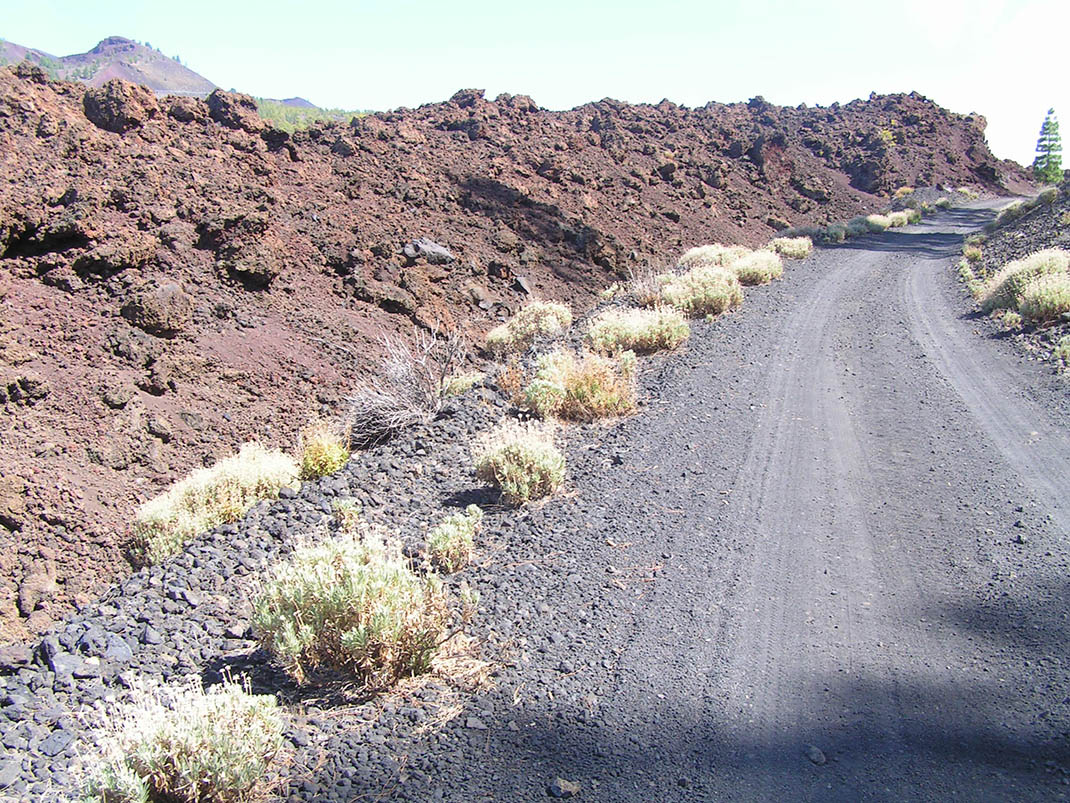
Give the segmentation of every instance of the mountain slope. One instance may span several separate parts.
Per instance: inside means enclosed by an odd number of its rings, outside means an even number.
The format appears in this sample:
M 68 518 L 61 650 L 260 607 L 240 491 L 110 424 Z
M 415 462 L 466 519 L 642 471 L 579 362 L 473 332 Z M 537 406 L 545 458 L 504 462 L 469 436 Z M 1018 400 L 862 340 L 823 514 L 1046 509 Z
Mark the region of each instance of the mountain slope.
M 39 629 L 128 569 L 121 552 L 134 506 L 191 469 L 225 456 L 248 438 L 288 447 L 310 413 L 337 411 L 356 378 L 376 368 L 377 336 L 439 321 L 478 338 L 522 303 L 528 290 L 585 308 L 603 287 L 644 265 L 666 266 L 686 247 L 711 240 L 760 244 L 783 225 L 841 219 L 885 205 L 885 194 L 901 185 L 967 184 L 1002 193 L 1029 186 L 1021 167 L 993 159 L 983 141 L 984 118 L 955 115 L 916 95 L 877 96 L 831 108 L 778 108 L 762 101 L 688 109 L 670 104 L 632 106 L 607 99 L 565 112 L 546 112 L 525 95 L 486 100 L 476 89 L 459 92 L 449 101 L 286 134 L 263 123 L 252 98 L 216 91 L 205 101 L 184 97 L 159 99 L 145 89 L 114 80 L 100 89 L 49 80 L 43 72 L 24 65 L 0 73 L 0 299 L 0 386 L 5 390 L 0 435 L 0 615 L 9 638 Z M 454 261 L 431 262 L 405 245 L 425 236 L 451 250 Z
M 122 37 L 114 36 L 103 40 L 88 52 L 59 57 L 9 42 L 0 41 L 0 63 L 16 64 L 26 59 L 42 67 L 51 78 L 59 80 L 76 80 L 94 87 L 100 87 L 109 80 L 117 78 L 146 86 L 158 94 L 173 94 L 205 96 L 216 88 L 213 83 L 176 61 L 151 48 Z

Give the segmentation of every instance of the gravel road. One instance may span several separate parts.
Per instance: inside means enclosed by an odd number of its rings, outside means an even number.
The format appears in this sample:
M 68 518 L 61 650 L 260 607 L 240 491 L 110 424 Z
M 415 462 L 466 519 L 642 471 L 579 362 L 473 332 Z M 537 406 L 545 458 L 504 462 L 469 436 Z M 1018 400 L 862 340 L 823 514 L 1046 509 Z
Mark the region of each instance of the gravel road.
M 256 691 L 280 694 L 291 717 L 292 781 L 282 797 L 295 801 L 407 800 L 522 801 L 574 795 L 583 800 L 1052 800 L 1070 793 L 1070 628 L 1066 619 L 1070 571 L 1070 396 L 1066 382 L 998 337 L 987 319 L 974 316 L 950 266 L 962 237 L 992 215 L 980 204 L 789 263 L 784 281 L 749 291 L 743 310 L 698 326 L 683 352 L 646 363 L 642 412 L 622 421 L 568 429 L 569 481 L 565 493 L 520 511 L 495 508 L 470 473 L 466 443 L 505 413 L 503 397 L 488 387 L 466 395 L 445 419 L 354 458 L 340 473 L 206 535 L 169 565 L 140 572 L 57 630 L 37 651 L 0 654 L 0 800 L 69 799 L 78 755 L 94 752 L 77 713 L 136 676 L 248 674 Z M 412 545 L 445 508 L 476 502 L 488 508 L 476 563 L 449 582 L 469 581 L 483 595 L 473 635 L 482 643 L 492 682 L 472 695 L 456 678 L 438 677 L 362 704 L 338 705 L 314 689 L 295 689 L 256 648 L 248 624 L 248 583 L 298 538 L 323 528 L 333 499 L 349 495 Z

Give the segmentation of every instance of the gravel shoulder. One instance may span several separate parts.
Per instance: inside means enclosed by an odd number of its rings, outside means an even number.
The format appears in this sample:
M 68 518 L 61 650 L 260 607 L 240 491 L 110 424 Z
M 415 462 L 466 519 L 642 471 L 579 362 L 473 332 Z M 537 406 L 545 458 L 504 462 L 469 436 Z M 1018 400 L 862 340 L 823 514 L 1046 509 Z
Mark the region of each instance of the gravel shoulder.
M 288 685 L 252 646 L 244 608 L 250 577 L 301 535 L 322 526 L 333 497 L 354 495 L 375 520 L 413 541 L 443 508 L 490 501 L 467 470 L 466 442 L 504 413 L 504 402 L 489 388 L 468 395 L 447 418 L 398 442 L 358 456 L 338 475 L 273 505 L 260 505 L 244 523 L 214 532 L 170 566 L 139 573 L 51 638 L 47 666 L 7 664 L 0 734 L 8 751 L 0 775 L 15 798 L 44 799 L 44 788 L 65 789 L 82 730 L 69 712 L 122 687 L 123 675 L 247 672 L 257 690 L 277 692 L 291 704 L 295 778 L 285 795 L 294 800 L 540 800 L 574 782 L 590 800 L 850 800 L 1059 799 L 1066 796 L 1070 723 L 1065 603 L 1069 573 L 1066 384 L 1004 342 L 981 335 L 950 267 L 964 231 L 981 224 L 991 212 L 975 209 L 944 212 L 925 224 L 866 238 L 789 265 L 783 282 L 750 291 L 742 311 L 699 326 L 684 352 L 646 364 L 644 409 L 633 419 L 567 430 L 570 484 L 561 496 L 521 511 L 489 509 L 477 563 L 460 575 L 480 591 L 481 683 L 448 670 L 376 701 L 339 705 Z

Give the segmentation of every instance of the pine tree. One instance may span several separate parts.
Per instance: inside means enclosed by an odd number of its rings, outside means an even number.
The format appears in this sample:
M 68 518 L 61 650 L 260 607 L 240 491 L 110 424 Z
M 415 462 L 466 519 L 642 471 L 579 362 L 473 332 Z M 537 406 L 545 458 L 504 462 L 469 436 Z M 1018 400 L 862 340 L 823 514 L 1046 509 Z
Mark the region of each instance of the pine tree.
M 1059 133 L 1059 125 L 1053 109 L 1049 109 L 1042 125 L 1036 147 L 1036 157 L 1033 164 L 1034 175 L 1038 181 L 1045 183 L 1059 183 L 1063 177 L 1061 162 L 1061 141 Z

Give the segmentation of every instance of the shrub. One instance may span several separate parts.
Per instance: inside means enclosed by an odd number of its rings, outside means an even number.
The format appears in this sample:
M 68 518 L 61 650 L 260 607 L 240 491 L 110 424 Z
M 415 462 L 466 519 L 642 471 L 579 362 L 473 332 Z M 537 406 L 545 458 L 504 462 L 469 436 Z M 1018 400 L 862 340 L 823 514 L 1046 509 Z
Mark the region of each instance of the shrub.
M 510 504 L 518 505 L 550 495 L 563 484 L 566 464 L 564 456 L 554 445 L 552 425 L 527 422 L 506 421 L 477 441 L 473 451 L 476 474 L 478 478 L 500 489 L 502 500 Z
M 689 317 L 720 314 L 741 304 L 743 299 L 743 293 L 740 281 L 734 272 L 723 267 L 711 266 L 701 266 L 692 269 L 683 274 L 666 274 L 662 275 L 661 296 L 662 301 L 676 308 Z
M 428 550 L 433 561 L 445 571 L 449 573 L 459 570 L 469 563 L 474 549 L 474 536 L 483 519 L 483 511 L 476 505 L 467 505 L 464 513 L 453 513 L 429 531 L 427 538 Z
M 878 233 L 887 230 L 891 225 L 891 221 L 889 217 L 881 214 L 870 214 L 864 218 L 865 225 L 870 232 Z
M 999 210 L 993 224 L 997 227 L 1018 219 L 1027 211 L 1022 201 L 1014 201 Z
M 823 239 L 829 243 L 842 243 L 847 239 L 848 233 L 848 228 L 846 224 L 840 223 L 833 223 L 828 225 L 824 231 Z
M 1022 289 L 1018 305 L 1018 312 L 1026 319 L 1034 324 L 1046 324 L 1057 320 L 1065 313 L 1070 312 L 1070 273 L 1058 272 L 1041 275 L 1034 278 Z
M 887 217 L 892 228 L 905 226 L 911 222 L 910 217 L 910 212 L 905 210 L 890 213 Z
M 977 192 L 968 186 L 962 186 L 956 190 L 959 194 L 963 195 L 969 200 L 977 200 L 980 196 Z
M 1021 327 L 1023 319 L 1019 313 L 1011 310 L 1005 310 L 1001 317 L 1001 322 L 1005 327 L 1015 329 Z
M 317 421 L 302 430 L 299 440 L 301 459 L 299 477 L 303 480 L 314 480 L 334 473 L 344 466 L 350 455 L 348 446 L 349 434 L 341 432 L 341 428 L 328 422 Z
M 678 261 L 678 267 L 689 268 L 704 266 L 725 266 L 751 251 L 744 246 L 728 246 L 717 243 L 700 246 L 689 249 Z
M 951 208 L 952 204 L 951 200 L 946 197 L 941 197 L 934 202 L 934 206 L 940 209 L 946 210 Z
M 962 250 L 963 256 L 971 263 L 975 263 L 980 261 L 983 255 L 982 250 L 979 246 L 973 245 L 965 245 Z
M 509 353 L 523 352 L 532 346 L 537 337 L 558 335 L 572 324 L 572 314 L 568 307 L 559 303 L 536 301 L 532 300 L 522 306 L 509 321 L 491 330 L 486 337 L 486 345 L 491 354 L 499 358 Z
M 966 285 L 969 291 L 974 298 L 979 298 L 983 290 L 983 282 L 978 280 L 968 260 L 964 259 L 959 261 L 958 266 L 958 270 L 960 278 Z
M 299 546 L 287 559 L 272 566 L 254 603 L 253 626 L 261 643 L 298 683 L 304 683 L 310 673 L 322 666 L 354 675 L 368 689 L 383 688 L 399 678 L 427 671 L 448 617 L 440 582 L 436 576 L 418 577 L 396 548 L 368 529 L 363 536 L 348 532 L 318 543 Z
M 915 224 L 921 222 L 922 218 L 922 213 L 917 209 L 909 209 L 905 211 L 908 217 L 907 220 L 909 224 Z
M 771 251 L 755 251 L 744 255 L 731 263 L 726 267 L 735 273 L 740 283 L 749 286 L 767 284 L 783 275 L 783 265 L 779 255 Z
M 443 396 L 447 398 L 461 395 L 485 379 L 485 374 L 477 371 L 459 371 L 452 374 L 444 380 L 443 387 Z
M 135 685 L 131 702 L 114 704 L 104 724 L 99 756 L 87 771 L 87 799 L 101 803 L 145 803 L 150 800 L 183 803 L 251 801 L 267 796 L 271 767 L 283 744 L 283 722 L 274 696 L 249 694 L 247 688 L 229 680 L 206 691 L 195 678 L 180 684 L 153 686 Z
M 1065 335 L 1060 338 L 1054 350 L 1054 355 L 1063 367 L 1070 367 L 1070 335 Z
M 662 274 L 651 266 L 647 265 L 631 272 L 628 284 L 627 294 L 635 303 L 643 307 L 653 307 L 660 303 L 661 299 Z
M 256 443 L 246 443 L 238 453 L 208 468 L 196 470 L 162 494 L 143 504 L 137 512 L 133 527 L 134 531 L 133 556 L 138 563 L 155 564 L 180 551 L 187 540 L 218 525 L 237 521 L 259 500 L 277 497 L 281 487 L 297 487 L 298 468 L 294 460 L 280 451 L 266 449 Z
M 846 223 L 846 234 L 850 237 L 860 236 L 872 232 L 866 216 L 857 216 Z
M 901 199 L 911 194 L 915 191 L 913 187 L 907 186 L 903 186 L 898 188 L 894 194 L 894 199 Z
M 427 331 L 414 329 L 409 342 L 396 337 L 384 336 L 381 340 L 383 354 L 380 374 L 364 380 L 348 399 L 347 423 L 353 448 L 360 448 L 383 441 L 409 426 L 433 420 L 446 402 L 447 381 L 463 364 L 466 357 L 466 343 L 457 331 L 441 336 L 437 327 Z
M 593 350 L 604 353 L 615 353 L 626 350 L 647 354 L 660 350 L 673 350 L 690 335 L 689 325 L 678 311 L 670 309 L 643 310 L 630 308 L 606 310 L 591 321 L 586 338 Z
M 335 500 L 332 504 L 332 510 L 339 530 L 350 533 L 358 532 L 362 524 L 361 515 L 362 511 L 361 506 L 354 498 L 343 498 Z
M 614 358 L 593 354 L 585 354 L 579 358 L 570 351 L 559 350 L 539 357 L 534 378 L 525 391 L 525 405 L 543 419 L 554 417 L 573 421 L 588 422 L 601 418 L 628 414 L 634 410 L 636 401 L 636 362 L 634 352 L 626 351 Z
M 1070 254 L 1059 249 L 1046 249 L 1007 264 L 990 278 L 986 282 L 980 298 L 982 309 L 986 312 L 1001 308 L 1016 309 L 1025 286 L 1034 278 L 1051 273 L 1066 272 L 1070 263 Z
M 1059 188 L 1056 186 L 1052 186 L 1042 189 L 1035 198 L 1037 204 L 1051 205 L 1059 198 Z
M 779 237 L 772 240 L 769 245 L 772 251 L 785 257 L 791 259 L 803 259 L 811 253 L 813 246 L 811 237 Z

